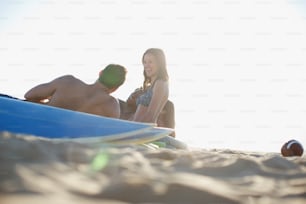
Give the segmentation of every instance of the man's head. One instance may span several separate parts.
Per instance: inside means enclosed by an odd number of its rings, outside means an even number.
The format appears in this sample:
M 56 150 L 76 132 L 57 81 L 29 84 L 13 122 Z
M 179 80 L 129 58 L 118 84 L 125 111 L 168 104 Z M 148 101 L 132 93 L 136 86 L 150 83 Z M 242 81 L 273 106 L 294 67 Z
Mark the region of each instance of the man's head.
M 116 89 L 123 84 L 126 78 L 127 69 L 122 66 L 117 64 L 110 64 L 106 66 L 100 73 L 98 81 L 109 89 Z

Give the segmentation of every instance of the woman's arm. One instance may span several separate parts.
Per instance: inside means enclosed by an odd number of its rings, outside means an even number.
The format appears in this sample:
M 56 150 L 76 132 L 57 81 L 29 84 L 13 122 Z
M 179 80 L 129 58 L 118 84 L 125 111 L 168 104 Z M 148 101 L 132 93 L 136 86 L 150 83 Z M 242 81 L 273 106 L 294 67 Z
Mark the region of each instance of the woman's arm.
M 135 89 L 133 93 L 131 93 L 126 102 L 127 102 L 128 105 L 132 107 L 136 108 L 136 100 L 142 93 L 143 95 L 143 90 L 142 88 L 139 88 Z

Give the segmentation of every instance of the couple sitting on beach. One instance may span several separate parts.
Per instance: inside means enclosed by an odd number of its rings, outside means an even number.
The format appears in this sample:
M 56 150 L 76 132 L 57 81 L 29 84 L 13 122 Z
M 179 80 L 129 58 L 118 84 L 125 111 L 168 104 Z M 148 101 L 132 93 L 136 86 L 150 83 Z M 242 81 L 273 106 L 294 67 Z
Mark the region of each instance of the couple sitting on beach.
M 169 91 L 168 82 L 168 75 L 166 67 L 166 62 L 164 53 L 161 49 L 151 48 L 144 53 L 142 60 L 144 68 L 144 79 L 143 86 L 131 94 L 127 101 L 119 100 L 110 95 L 124 83 L 127 71 L 125 67 L 117 64 L 109 64 L 100 72 L 98 80 L 94 83 L 89 85 L 78 79 L 70 75 L 66 75 L 55 79 L 51 82 L 38 85 L 28 91 L 25 95 L 25 99 L 32 102 L 41 103 L 57 107 L 109 117 L 129 120 L 141 122 L 155 123 L 161 127 L 165 127 L 174 128 L 174 107 L 172 102 L 168 100 Z

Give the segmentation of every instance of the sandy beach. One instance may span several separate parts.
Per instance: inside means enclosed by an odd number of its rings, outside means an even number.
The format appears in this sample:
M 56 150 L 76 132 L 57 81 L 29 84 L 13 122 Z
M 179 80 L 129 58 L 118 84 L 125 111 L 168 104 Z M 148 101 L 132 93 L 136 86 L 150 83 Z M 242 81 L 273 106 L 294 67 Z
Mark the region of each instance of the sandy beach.
M 124 146 L 98 145 L 92 146 L 69 142 L 63 143 L 58 143 L 50 141 L 45 141 L 32 137 L 23 138 L 9 133 L 0 133 L 0 204 L 27 203 L 35 204 L 42 203 L 83 203 L 111 203 L 121 204 L 130 203 L 209 203 L 232 204 L 236 203 L 281 204 L 299 204 L 306 203 L 306 156 L 285 158 L 278 153 L 261 153 L 222 149 L 173 149 L 157 148 L 153 145 Z

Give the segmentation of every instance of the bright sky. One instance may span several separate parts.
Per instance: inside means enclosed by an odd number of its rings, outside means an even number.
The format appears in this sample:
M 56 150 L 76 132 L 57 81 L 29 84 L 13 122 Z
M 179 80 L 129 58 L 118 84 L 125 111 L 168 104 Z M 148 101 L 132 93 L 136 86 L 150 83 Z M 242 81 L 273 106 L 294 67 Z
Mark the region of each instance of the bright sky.
M 159 47 L 165 51 L 170 77 L 170 99 L 174 102 L 176 110 L 176 129 L 178 138 L 192 145 L 208 148 L 230 148 L 260 151 L 278 151 L 283 143 L 292 138 L 299 140 L 306 148 L 306 68 L 306 26 L 305 3 L 301 0 L 288 1 L 282 0 L 198 0 L 191 1 L 175 0 L 116 0 L 0 0 L 0 92 L 20 97 L 30 88 L 64 74 L 72 74 L 89 83 L 94 82 L 100 69 L 110 63 L 120 63 L 128 68 L 127 82 L 113 95 L 124 99 L 143 82 L 142 73 L 141 58 L 144 51 L 151 47 Z

